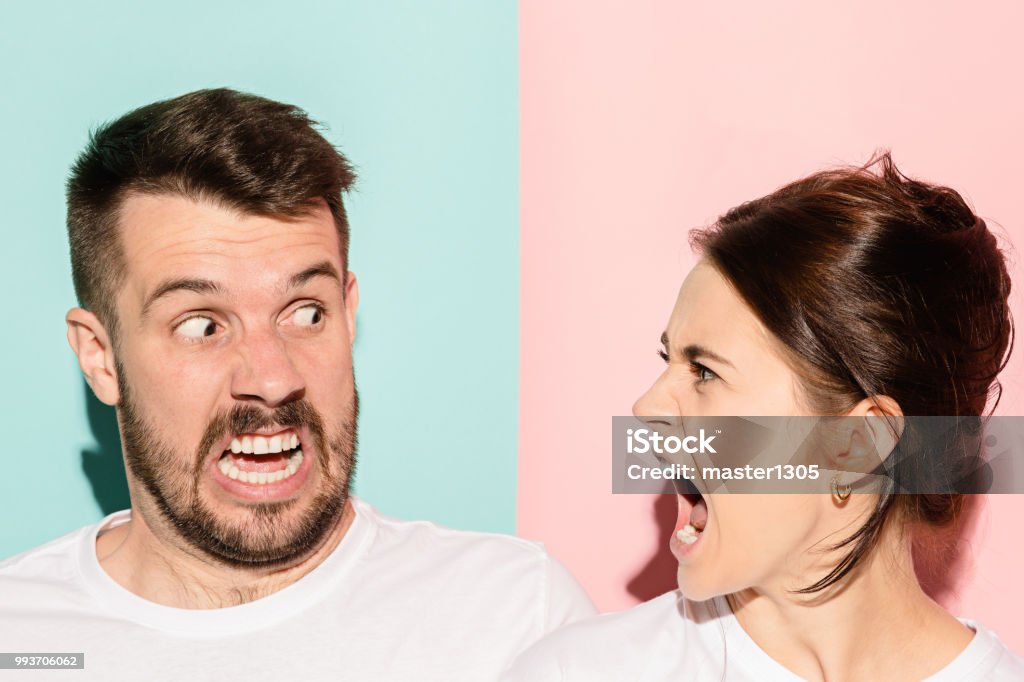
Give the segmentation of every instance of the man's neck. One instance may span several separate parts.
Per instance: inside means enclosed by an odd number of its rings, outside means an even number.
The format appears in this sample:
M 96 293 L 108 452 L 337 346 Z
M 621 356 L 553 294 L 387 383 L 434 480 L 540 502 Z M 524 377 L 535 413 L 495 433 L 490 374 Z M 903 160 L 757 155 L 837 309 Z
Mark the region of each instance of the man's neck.
M 103 570 L 122 587 L 145 599 L 166 606 L 191 609 L 223 608 L 249 602 L 269 595 L 297 581 L 324 561 L 341 542 L 356 517 L 352 501 L 348 500 L 336 524 L 314 550 L 292 564 L 263 569 L 239 568 L 217 562 L 197 551 L 193 552 L 158 537 L 134 508 L 130 522 L 116 527 L 101 535 L 96 542 L 96 555 Z

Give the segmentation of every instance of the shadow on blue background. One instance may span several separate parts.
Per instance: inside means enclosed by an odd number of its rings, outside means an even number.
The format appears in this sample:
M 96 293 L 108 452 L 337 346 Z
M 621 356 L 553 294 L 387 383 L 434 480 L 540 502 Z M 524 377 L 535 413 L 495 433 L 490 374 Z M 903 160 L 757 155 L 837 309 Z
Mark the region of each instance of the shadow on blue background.
M 99 401 L 83 377 L 82 384 L 84 390 L 88 423 L 95 440 L 95 447 L 82 450 L 81 457 L 82 470 L 90 484 L 97 503 L 104 515 L 129 508 L 130 502 L 115 409 Z

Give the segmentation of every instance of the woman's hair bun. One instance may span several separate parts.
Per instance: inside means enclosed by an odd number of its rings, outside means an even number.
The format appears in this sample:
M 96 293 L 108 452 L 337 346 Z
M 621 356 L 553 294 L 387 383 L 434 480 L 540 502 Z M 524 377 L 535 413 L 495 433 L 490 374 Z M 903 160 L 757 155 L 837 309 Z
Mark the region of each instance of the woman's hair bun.
M 821 171 L 726 212 L 712 227 L 691 232 L 691 243 L 732 285 L 775 338 L 800 380 L 802 400 L 813 415 L 846 415 L 863 400 L 886 395 L 907 416 L 977 417 L 995 408 L 1002 391 L 997 378 L 1012 350 L 1013 326 L 1008 303 L 1010 280 L 1005 256 L 994 234 L 956 190 L 904 176 L 887 152 L 876 154 L 867 164 Z M 894 509 L 902 517 L 942 526 L 955 518 L 964 502 L 960 486 L 935 486 L 916 494 L 883 494 L 873 515 L 845 544 L 853 549 L 836 570 L 805 591 L 817 591 L 841 578 L 870 550 Z M 906 461 L 920 473 L 979 470 L 956 444 L 921 451 Z

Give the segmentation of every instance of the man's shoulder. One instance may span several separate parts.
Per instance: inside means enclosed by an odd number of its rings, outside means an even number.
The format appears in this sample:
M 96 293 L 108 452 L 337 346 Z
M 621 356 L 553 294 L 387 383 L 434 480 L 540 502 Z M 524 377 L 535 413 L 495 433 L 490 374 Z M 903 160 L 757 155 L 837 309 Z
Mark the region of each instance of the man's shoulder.
M 586 593 L 565 567 L 550 555 L 541 543 L 494 532 L 458 530 L 427 521 L 404 521 L 382 514 L 363 501 L 354 499 L 357 514 L 370 528 L 371 541 L 361 563 L 362 572 L 373 579 L 375 592 L 396 595 L 402 603 L 414 607 L 429 601 L 435 614 L 465 622 L 477 623 L 478 628 L 494 630 L 493 636 L 513 642 L 518 637 L 517 652 L 554 628 L 593 614 L 595 609 Z
M 430 521 L 401 519 L 382 513 L 364 500 L 353 499 L 357 512 L 375 526 L 376 532 L 375 544 L 380 548 L 399 548 L 405 552 L 421 552 L 425 555 L 443 557 L 449 561 L 456 556 L 466 558 L 480 557 L 539 562 L 547 559 L 548 555 L 542 543 L 523 539 L 505 533 L 457 529 Z
M 0 580 L 20 575 L 34 575 L 73 570 L 73 560 L 76 556 L 82 532 L 87 532 L 93 527 L 90 525 L 74 530 L 38 546 L 27 550 L 0 561 Z
M 80 584 L 78 555 L 80 550 L 83 534 L 91 532 L 93 525 L 77 529 L 34 548 L 19 553 L 0 562 L 0 601 L 6 604 L 29 603 L 36 601 L 50 601 L 68 596 L 68 592 Z
M 544 630 L 594 613 L 594 608 L 584 590 L 564 566 L 550 555 L 542 543 L 494 532 L 459 530 L 428 521 L 412 521 L 400 520 L 380 513 L 364 501 L 355 500 L 357 512 L 373 527 L 373 538 L 368 554 L 370 567 L 388 566 L 386 578 L 376 573 L 375 581 L 406 582 L 422 586 L 429 583 L 434 591 L 466 594 L 472 590 L 487 602 L 506 602 L 514 595 L 535 604 L 538 612 L 543 612 Z
M 610 679 L 637 678 L 647 664 L 658 657 L 658 650 L 664 639 L 676 636 L 680 618 L 680 598 L 678 592 L 669 592 L 648 601 L 622 611 L 606 613 L 570 624 L 544 637 L 522 653 L 502 678 L 503 682 L 545 682 L 564 679 Z
M 627 609 L 603 614 L 570 625 L 555 632 L 544 641 L 553 650 L 588 650 L 606 643 L 610 645 L 618 643 L 617 650 L 624 641 L 636 639 L 638 643 L 650 644 L 655 639 L 652 635 L 673 629 L 673 623 L 677 626 L 680 619 L 680 597 L 678 592 L 671 591 Z

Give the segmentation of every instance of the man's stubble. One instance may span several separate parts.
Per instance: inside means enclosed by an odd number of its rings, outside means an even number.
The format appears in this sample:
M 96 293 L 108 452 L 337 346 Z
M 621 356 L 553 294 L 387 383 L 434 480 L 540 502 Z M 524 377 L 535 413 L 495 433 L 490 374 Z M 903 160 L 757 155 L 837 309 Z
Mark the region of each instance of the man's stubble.
M 197 448 L 187 455 L 161 441 L 133 395 L 123 365 L 115 360 L 120 396 L 118 411 L 126 466 L 156 507 L 162 520 L 188 544 L 221 563 L 237 567 L 271 567 L 290 563 L 314 551 L 339 521 L 349 496 L 350 484 L 356 461 L 356 427 L 358 415 L 358 395 L 353 376 L 350 408 L 336 431 L 328 439 L 321 414 L 303 397 L 267 411 L 245 404 L 237 404 L 229 410 L 218 413 L 211 419 Z M 226 435 L 255 431 L 269 426 L 292 427 L 306 426 L 313 437 L 322 486 L 300 518 L 284 521 L 285 515 L 301 501 L 263 502 L 244 505 L 249 517 L 242 523 L 227 523 L 203 500 L 200 493 L 212 447 Z

